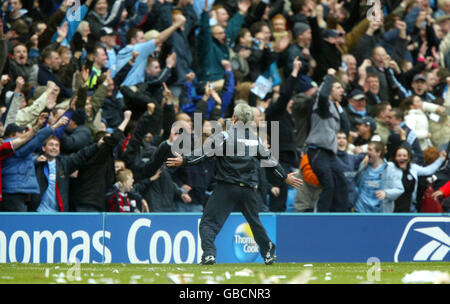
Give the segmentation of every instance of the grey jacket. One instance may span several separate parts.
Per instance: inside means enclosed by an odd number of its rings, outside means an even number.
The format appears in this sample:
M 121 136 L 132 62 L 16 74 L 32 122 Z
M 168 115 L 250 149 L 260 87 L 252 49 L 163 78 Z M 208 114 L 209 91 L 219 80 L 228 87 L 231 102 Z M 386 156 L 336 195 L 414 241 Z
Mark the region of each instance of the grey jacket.
M 319 89 L 318 96 L 313 106 L 311 116 L 310 130 L 305 143 L 309 146 L 313 146 L 331 151 L 336 155 L 337 149 L 336 133 L 341 129 L 341 121 L 339 113 L 336 107 L 332 101 L 330 101 L 329 96 L 333 85 L 334 79 L 332 75 L 326 75 Z

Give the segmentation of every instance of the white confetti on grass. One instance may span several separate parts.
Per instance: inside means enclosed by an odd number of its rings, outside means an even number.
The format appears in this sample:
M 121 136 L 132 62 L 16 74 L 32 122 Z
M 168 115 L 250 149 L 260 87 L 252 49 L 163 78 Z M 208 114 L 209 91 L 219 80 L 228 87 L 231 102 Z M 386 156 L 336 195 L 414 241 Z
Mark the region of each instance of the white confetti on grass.
M 407 283 L 445 283 L 449 284 L 450 282 L 450 276 L 448 272 L 434 271 L 420 270 L 422 271 L 414 271 L 411 273 L 406 274 L 402 279 L 402 282 L 406 284 Z
M 246 277 L 254 276 L 254 271 L 250 269 L 246 268 L 240 271 L 236 271 L 235 273 L 235 276 Z

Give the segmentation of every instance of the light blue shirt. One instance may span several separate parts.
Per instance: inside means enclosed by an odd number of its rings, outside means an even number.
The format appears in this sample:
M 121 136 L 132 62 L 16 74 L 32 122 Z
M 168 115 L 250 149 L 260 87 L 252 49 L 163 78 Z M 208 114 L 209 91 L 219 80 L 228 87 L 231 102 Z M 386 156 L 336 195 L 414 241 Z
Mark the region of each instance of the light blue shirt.
M 132 86 L 141 83 L 145 81 L 145 73 L 147 61 L 148 57 L 157 49 L 154 43 L 154 39 L 149 40 L 149 41 L 132 45 L 128 45 L 119 51 L 117 58 L 117 72 L 131 59 L 133 51 L 137 51 L 139 54 L 135 61 L 133 66 L 127 75 L 125 79 L 122 84 L 124 86 Z M 119 91 L 117 98 L 121 98 L 123 96 Z
M 376 196 L 376 191 L 383 190 L 382 185 L 382 174 L 387 164 L 383 163 L 375 169 L 370 166 L 368 166 L 364 173 L 358 186 L 358 197 L 355 206 L 355 211 L 362 213 L 377 213 L 381 212 L 380 201 Z
M 117 72 L 117 55 L 115 49 L 106 49 L 106 51 L 108 58 L 107 62 L 105 67 L 110 70 L 111 74 L 111 77 L 114 78 Z
M 56 160 L 48 161 L 48 186 L 46 191 L 42 197 L 41 202 L 38 208 L 37 207 L 37 212 L 59 212 L 59 207 L 57 203 L 56 194 Z
M 205 1 L 203 0 L 194 0 L 193 7 L 196 14 L 199 19 L 204 9 L 205 4 L 204 6 Z M 210 11 L 215 1 L 216 0 L 209 0 L 208 3 L 208 10 Z

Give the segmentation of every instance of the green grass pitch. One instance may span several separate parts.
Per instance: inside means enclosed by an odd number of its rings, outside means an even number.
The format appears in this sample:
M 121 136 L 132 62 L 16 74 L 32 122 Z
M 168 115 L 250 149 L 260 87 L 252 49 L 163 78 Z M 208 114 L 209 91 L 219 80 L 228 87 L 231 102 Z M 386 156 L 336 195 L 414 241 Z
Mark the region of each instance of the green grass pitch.
M 210 266 L 204 266 L 189 264 L 149 264 L 145 265 L 127 264 L 32 264 L 10 263 L 0 264 L 0 284 L 215 284 L 286 284 L 290 283 L 329 284 L 403 284 L 402 279 L 408 274 L 420 271 L 431 273 L 441 273 L 445 284 L 450 268 L 450 262 L 428 262 L 392 263 L 382 262 L 378 264 L 354 263 L 279 263 L 269 266 L 262 264 L 218 264 Z

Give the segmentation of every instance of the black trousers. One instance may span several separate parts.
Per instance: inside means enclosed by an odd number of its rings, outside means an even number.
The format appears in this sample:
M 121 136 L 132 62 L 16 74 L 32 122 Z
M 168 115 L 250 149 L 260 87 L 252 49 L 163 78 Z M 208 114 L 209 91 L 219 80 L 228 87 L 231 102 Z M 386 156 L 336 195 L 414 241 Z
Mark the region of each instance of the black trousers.
M 28 210 L 27 203 L 29 196 L 28 194 L 11 194 L 3 193 L 3 199 L 1 203 L 0 201 L 0 212 L 27 212 Z
M 342 172 L 342 168 L 338 162 L 337 156 L 330 151 L 319 148 L 315 149 L 308 149 L 308 152 L 307 152 L 311 167 L 316 175 L 322 187 L 322 189 L 317 206 L 317 212 L 348 212 L 348 195 L 346 178 Z
M 255 241 L 259 247 L 261 256 L 264 256 L 269 249 L 270 240 L 259 218 L 258 211 L 258 205 L 257 190 L 247 187 L 242 187 L 238 185 L 222 183 L 219 182 L 216 186 L 205 207 L 199 227 L 199 231 L 201 239 L 201 245 L 204 257 L 211 255 L 216 257 L 216 247 L 214 243 L 217 235 L 220 231 L 229 215 L 236 207 L 244 216 L 251 228 Z

